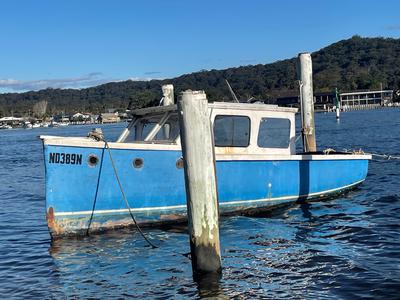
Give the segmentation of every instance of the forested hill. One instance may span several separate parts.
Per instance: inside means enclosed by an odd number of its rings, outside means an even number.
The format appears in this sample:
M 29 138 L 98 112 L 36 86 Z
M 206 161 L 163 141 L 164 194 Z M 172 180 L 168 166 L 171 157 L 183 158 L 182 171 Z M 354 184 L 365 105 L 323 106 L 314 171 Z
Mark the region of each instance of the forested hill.
M 79 90 L 73 89 L 47 89 L 35 92 L 0 94 L 0 115 L 7 115 L 11 112 L 24 114 L 29 111 L 36 102 L 43 100 L 48 100 L 48 113 L 52 114 L 62 110 L 67 112 L 82 111 L 97 112 L 102 111 L 106 108 L 126 108 L 129 102 L 134 107 L 140 107 L 158 103 L 161 97 L 161 85 L 167 83 L 174 84 L 176 94 L 185 89 L 200 90 L 205 90 L 210 100 L 227 100 L 232 99 L 224 79 L 227 79 L 240 99 L 246 99 L 253 98 L 273 101 L 276 97 L 283 96 L 293 93 L 297 90 L 296 76 L 296 57 L 264 65 L 260 64 L 219 70 L 202 71 L 167 80 L 135 81 L 113 82 L 94 87 Z M 342 91 L 379 88 L 382 82 L 383 87 L 398 90 L 400 86 L 400 39 L 384 38 L 363 38 L 355 36 L 350 39 L 340 41 L 313 53 L 314 88 L 315 92 L 332 91 L 336 86 Z

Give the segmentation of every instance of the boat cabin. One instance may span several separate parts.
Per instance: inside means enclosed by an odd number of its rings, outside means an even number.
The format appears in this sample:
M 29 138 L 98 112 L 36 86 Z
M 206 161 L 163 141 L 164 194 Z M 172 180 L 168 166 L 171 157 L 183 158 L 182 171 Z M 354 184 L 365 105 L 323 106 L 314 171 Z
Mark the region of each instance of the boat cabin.
M 296 108 L 279 107 L 275 105 L 217 102 L 208 104 L 213 129 L 216 154 L 295 154 L 295 118 Z M 118 143 L 154 144 L 176 146 L 180 148 L 180 136 L 177 105 L 162 106 L 140 109 L 133 111 L 133 119 L 117 140 Z

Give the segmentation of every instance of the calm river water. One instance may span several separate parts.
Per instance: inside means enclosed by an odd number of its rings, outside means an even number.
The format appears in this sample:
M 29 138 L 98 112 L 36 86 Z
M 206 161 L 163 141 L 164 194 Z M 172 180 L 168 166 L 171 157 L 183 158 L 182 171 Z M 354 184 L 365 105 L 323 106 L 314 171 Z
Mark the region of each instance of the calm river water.
M 193 280 L 190 261 L 179 253 L 189 252 L 188 236 L 182 228 L 166 230 L 145 230 L 146 234 L 160 247 L 151 250 L 138 234 L 129 230 L 88 237 L 80 240 L 65 240 L 51 243 L 45 219 L 44 173 L 41 142 L 36 138 L 39 134 L 84 136 L 90 130 L 91 126 L 70 126 L 66 128 L 0 130 L 0 298 L 36 298 L 40 299 L 79 298 L 154 298 L 158 299 L 211 297 L 247 299 L 252 298 L 336 298 L 351 299 L 364 297 L 373 298 L 400 298 L 400 160 L 371 160 L 368 179 L 357 189 L 343 196 L 326 201 L 294 206 L 266 217 L 253 218 L 235 217 L 221 220 L 221 241 L 223 261 L 223 277 L 217 282 Z M 363 148 L 366 152 L 382 153 L 400 156 L 400 109 L 343 112 L 341 122 L 336 122 L 334 114 L 316 114 L 318 148 L 355 149 Z M 108 139 L 116 137 L 123 124 L 102 127 Z

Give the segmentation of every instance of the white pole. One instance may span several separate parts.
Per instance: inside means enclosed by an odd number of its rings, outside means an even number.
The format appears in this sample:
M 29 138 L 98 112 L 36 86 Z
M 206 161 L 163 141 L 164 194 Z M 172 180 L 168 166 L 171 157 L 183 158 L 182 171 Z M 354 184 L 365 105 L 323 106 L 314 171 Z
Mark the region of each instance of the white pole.
M 163 106 L 173 105 L 174 103 L 174 88 L 172 84 L 162 85 L 163 99 Z M 170 124 L 166 123 L 164 125 L 164 137 L 167 141 L 170 137 Z
M 221 270 L 221 261 L 218 217 L 219 219 L 214 147 L 212 128 L 208 110 L 208 103 L 206 95 L 203 91 L 189 91 L 182 92 L 178 105 L 178 109 L 184 167 L 187 204 L 188 224 L 188 228 L 190 236 L 190 242 L 192 262 L 192 267 L 195 274 L 208 273 L 219 273 Z
M 165 106 L 174 104 L 174 88 L 172 84 L 167 84 L 162 86 L 162 91 L 164 100 L 163 101 L 163 105 Z
M 312 72 L 312 68 L 311 53 L 302 53 L 298 55 L 299 77 L 300 82 L 301 80 L 300 91 L 301 96 L 300 98 L 302 102 L 301 107 L 303 111 L 302 114 L 302 124 L 303 144 L 305 152 L 312 152 L 316 151 L 315 125 L 314 120 L 314 102 L 313 91 Z
M 341 102 L 341 97 L 339 93 L 338 94 L 338 90 L 336 87 L 335 91 L 336 105 L 336 119 L 339 120 L 340 118 Z

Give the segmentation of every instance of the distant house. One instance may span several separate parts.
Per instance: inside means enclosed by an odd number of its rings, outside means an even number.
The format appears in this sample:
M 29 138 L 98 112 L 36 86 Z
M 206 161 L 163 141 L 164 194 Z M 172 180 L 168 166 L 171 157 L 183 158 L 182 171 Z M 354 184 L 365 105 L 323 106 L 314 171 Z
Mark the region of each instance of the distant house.
M 108 108 L 106 109 L 107 113 L 113 113 L 117 112 L 118 109 L 114 108 Z
M 74 113 L 76 114 L 72 115 L 71 120 L 83 120 L 84 118 L 84 114 L 77 112 L 79 113 Z
M 2 117 L 4 118 L 0 118 L 0 124 L 17 125 L 20 123 L 21 123 L 25 120 L 23 118 L 9 117 Z
M 280 97 L 276 99 L 276 104 L 279 106 L 292 107 L 296 107 L 296 108 L 300 107 L 300 103 L 299 96 L 297 95 L 288 95 L 290 96 Z
M 78 112 L 71 116 L 71 122 L 78 123 L 76 124 L 87 123 L 93 123 L 92 121 L 91 114 L 86 114 L 80 113 Z
M 53 117 L 53 121 L 58 122 L 65 123 L 69 123 L 70 121 L 70 117 L 67 115 L 62 114 L 58 114 Z
M 329 108 L 332 108 L 335 104 L 335 93 L 333 92 L 321 92 L 317 93 L 314 93 L 314 106 L 316 110 L 325 110 Z M 293 107 L 300 108 L 300 97 L 298 91 L 296 94 L 278 98 L 277 97 L 276 104 L 280 106 Z
M 314 93 L 314 106 L 315 110 L 329 110 L 333 109 L 334 106 L 336 106 L 336 94 L 333 90 L 332 92 L 324 92 Z
M 98 122 L 103 124 L 110 123 L 115 123 L 120 122 L 120 118 L 117 112 L 115 113 L 102 113 L 98 118 Z

